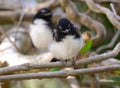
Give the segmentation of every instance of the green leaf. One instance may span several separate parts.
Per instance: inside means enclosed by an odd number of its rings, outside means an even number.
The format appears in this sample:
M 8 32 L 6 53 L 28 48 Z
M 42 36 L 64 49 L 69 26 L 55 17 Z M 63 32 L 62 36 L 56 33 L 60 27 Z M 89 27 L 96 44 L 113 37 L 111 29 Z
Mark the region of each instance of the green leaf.
M 88 40 L 84 46 L 80 51 L 81 54 L 83 54 L 87 52 L 92 46 L 92 42 L 93 44 L 92 40 Z
M 116 72 L 114 73 L 120 74 L 120 70 L 117 70 L 113 72 Z
M 120 77 L 108 77 L 110 78 L 106 78 L 114 81 L 120 81 Z
M 48 71 L 52 72 L 61 70 L 61 68 L 52 68 Z
M 115 86 L 120 86 L 120 77 L 110 77 L 107 79 L 114 81 L 112 82 L 106 82 L 104 83 L 110 85 Z
M 88 64 L 84 64 L 84 67 L 82 68 L 88 68 Z

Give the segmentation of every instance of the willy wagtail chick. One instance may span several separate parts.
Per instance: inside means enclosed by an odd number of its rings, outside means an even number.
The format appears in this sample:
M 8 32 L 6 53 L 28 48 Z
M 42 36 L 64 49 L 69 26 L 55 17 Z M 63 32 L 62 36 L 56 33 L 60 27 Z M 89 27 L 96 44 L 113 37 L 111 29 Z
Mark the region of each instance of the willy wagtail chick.
M 30 35 L 33 45 L 38 49 L 45 50 L 49 49 L 48 48 L 49 43 L 53 40 L 52 25 L 52 13 L 50 9 L 44 8 L 42 9 L 41 9 L 37 12 L 32 21 L 32 24 L 30 26 Z
M 74 25 L 74 24 L 70 22 L 67 18 L 61 18 L 58 22 L 54 31 L 53 36 L 53 40 L 54 38 L 53 42 L 49 45 L 49 51 L 53 54 L 55 58 L 58 58 L 62 60 L 66 60 L 71 59 L 76 57 L 76 56 L 79 52 L 82 47 L 83 47 L 84 43 L 83 39 L 80 33 L 79 34 L 77 30 L 78 30 Z

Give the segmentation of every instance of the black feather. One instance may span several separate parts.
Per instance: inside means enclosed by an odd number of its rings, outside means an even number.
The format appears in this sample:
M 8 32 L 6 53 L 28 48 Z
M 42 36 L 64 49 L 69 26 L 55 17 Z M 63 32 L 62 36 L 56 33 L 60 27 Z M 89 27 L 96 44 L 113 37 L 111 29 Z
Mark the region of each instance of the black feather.
M 62 41 L 62 39 L 66 37 L 68 35 L 73 35 L 75 39 L 76 38 L 80 38 L 80 34 L 76 31 L 79 30 L 66 18 L 61 18 L 58 23 L 55 29 L 54 30 L 53 36 L 55 41 L 60 42 L 58 41 Z
M 38 19 L 42 19 L 46 21 L 48 26 L 53 27 L 52 20 L 52 11 L 50 9 L 46 8 L 43 8 L 39 10 L 38 11 L 34 17 L 33 16 L 32 22 L 33 24 L 35 20 Z

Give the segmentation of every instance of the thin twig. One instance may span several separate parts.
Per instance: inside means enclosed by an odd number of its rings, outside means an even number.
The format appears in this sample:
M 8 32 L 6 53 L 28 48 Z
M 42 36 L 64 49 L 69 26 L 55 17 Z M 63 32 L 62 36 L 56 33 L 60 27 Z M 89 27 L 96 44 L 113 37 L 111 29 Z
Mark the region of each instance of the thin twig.
M 16 32 L 15 37 L 15 41 L 16 43 L 18 32 L 19 32 L 19 28 L 21 24 L 24 17 L 24 10 L 22 10 L 20 16 L 20 17 L 16 26 Z
M 21 10 L 21 12 L 19 20 L 17 24 L 17 27 L 21 27 L 20 26 L 24 17 L 24 13 L 25 15 L 24 10 Z
M 77 79 L 76 80 L 76 76 L 68 76 L 66 79 L 70 85 L 71 87 L 72 88 L 81 88 L 79 83 Z M 73 70 L 73 68 L 65 68 L 65 70 Z
M 71 87 L 72 88 L 81 88 L 77 79 L 76 80 L 76 76 L 69 76 L 68 75 L 67 80 L 69 83 Z
M 95 51 L 97 52 L 101 52 L 99 51 L 103 50 L 113 47 L 115 44 L 115 42 L 118 38 L 120 34 L 120 30 L 118 30 L 114 35 L 114 36 L 109 44 L 101 46 Z
M 5 35 L 5 36 L 16 49 L 18 52 L 19 50 L 15 44 L 9 37 L 3 30 L 1 26 L 0 29 L 1 33 Z
M 90 80 L 90 85 L 91 83 L 90 88 L 99 88 L 100 86 L 100 82 L 99 84 L 98 78 L 96 74 L 91 74 L 90 76 L 89 74 Z
M 115 16 L 118 20 L 120 20 L 120 16 L 117 15 L 115 8 L 113 4 L 114 3 L 110 3 L 110 6 Z

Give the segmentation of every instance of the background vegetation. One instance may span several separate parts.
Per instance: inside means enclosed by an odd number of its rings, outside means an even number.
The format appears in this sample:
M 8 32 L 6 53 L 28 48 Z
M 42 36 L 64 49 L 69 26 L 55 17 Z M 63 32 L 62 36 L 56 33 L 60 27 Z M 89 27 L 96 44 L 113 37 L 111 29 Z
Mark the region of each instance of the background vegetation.
M 119 62 L 120 56 L 119 54 L 120 50 L 120 15 L 120 0 L 1 0 L 0 3 L 0 88 L 119 88 L 120 82 L 119 84 L 120 78 L 119 76 L 120 72 L 120 60 Z M 69 62 L 64 66 L 59 62 L 50 62 L 53 57 L 49 52 L 43 54 L 39 53 L 39 50 L 35 49 L 32 45 L 31 40 L 29 36 L 29 27 L 32 18 L 35 14 L 40 8 L 50 8 L 54 14 L 52 19 L 55 26 L 57 22 L 61 17 L 67 17 L 79 28 L 83 38 L 86 43 L 84 47 L 77 56 L 76 65 L 75 69 L 72 68 L 71 62 Z

